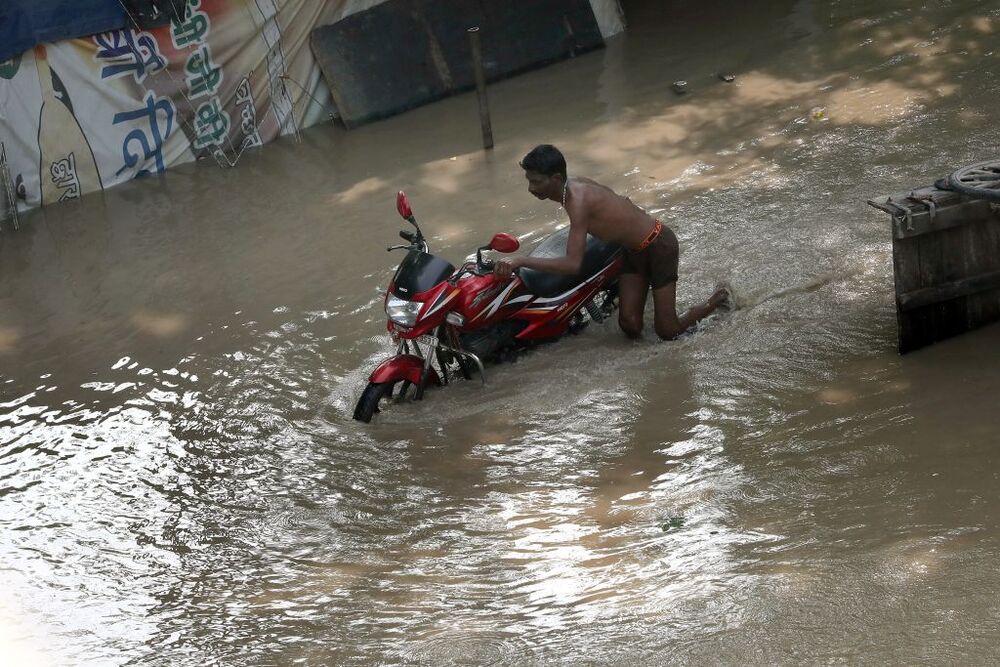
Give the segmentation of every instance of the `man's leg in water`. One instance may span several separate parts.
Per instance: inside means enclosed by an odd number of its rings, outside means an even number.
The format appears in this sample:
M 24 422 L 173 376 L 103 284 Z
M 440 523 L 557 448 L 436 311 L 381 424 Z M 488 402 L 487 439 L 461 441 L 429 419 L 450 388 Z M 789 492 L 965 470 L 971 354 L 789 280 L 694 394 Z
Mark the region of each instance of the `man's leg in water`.
M 640 337 L 643 327 L 643 317 L 649 286 L 647 278 L 637 273 L 626 273 L 619 276 L 619 325 L 623 332 L 629 337 L 634 339 Z
M 676 282 L 672 282 L 665 286 L 652 290 L 654 306 L 655 331 L 661 339 L 668 340 L 675 338 L 715 311 L 726 299 L 729 293 L 723 288 L 717 289 L 705 303 L 690 308 L 683 315 L 678 316 L 676 310 Z

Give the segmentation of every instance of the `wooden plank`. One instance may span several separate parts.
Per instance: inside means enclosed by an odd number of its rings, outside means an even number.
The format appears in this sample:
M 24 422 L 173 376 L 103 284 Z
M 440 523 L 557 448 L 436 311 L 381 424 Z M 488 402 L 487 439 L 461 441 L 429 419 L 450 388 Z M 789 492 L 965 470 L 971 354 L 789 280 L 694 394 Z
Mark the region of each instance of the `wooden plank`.
M 942 258 L 939 234 L 914 237 L 919 247 L 920 266 L 918 283 L 921 288 L 933 287 L 939 283 Z M 923 347 L 938 341 L 937 335 L 945 325 L 947 313 L 942 313 L 939 303 L 913 311 L 920 314 L 923 326 L 919 343 Z
M 899 296 L 911 292 L 936 287 L 943 279 L 946 263 L 942 245 L 943 236 L 955 231 L 947 230 L 927 235 L 904 237 L 893 242 L 910 249 L 909 269 L 910 275 L 905 287 L 897 284 L 897 314 L 906 337 L 900 341 L 901 354 L 912 351 L 931 344 L 948 336 L 949 327 L 958 309 L 955 304 L 929 303 L 917 308 L 904 309 Z
M 909 238 L 946 230 L 952 228 L 980 222 L 989 218 L 991 211 L 989 202 L 982 200 L 974 200 L 942 208 L 937 208 L 933 217 L 929 210 L 913 213 L 910 218 L 901 224 L 894 224 L 893 233 L 896 238 Z
M 971 224 L 959 227 L 953 227 L 922 237 L 937 246 L 939 253 L 932 255 L 938 262 L 937 266 L 928 270 L 928 285 L 936 288 L 959 281 L 966 277 L 963 258 L 967 235 L 975 228 Z M 959 295 L 946 301 L 940 301 L 931 307 L 936 311 L 936 324 L 931 336 L 931 342 L 937 342 L 968 331 L 967 321 L 968 317 L 968 300 L 966 295 Z
M 894 239 L 892 243 L 895 290 L 897 295 L 920 288 L 919 239 Z M 897 299 L 897 326 L 898 348 L 900 354 L 904 354 L 914 349 L 921 347 L 925 328 L 924 317 L 916 313 L 904 313 L 900 307 Z
M 962 266 L 962 277 L 953 284 L 959 288 L 968 288 L 963 296 L 971 296 L 996 287 L 1000 284 L 990 282 L 990 276 L 995 273 L 1000 274 L 1000 267 L 994 270 L 989 259 L 979 246 L 982 239 L 982 232 L 979 227 L 989 224 L 988 219 L 976 225 L 969 226 L 963 230 L 962 239 L 962 247 L 957 250 L 960 255 L 953 260 Z M 965 298 L 965 330 L 974 329 L 980 316 L 981 309 L 978 300 Z
M 988 218 L 992 212 L 989 202 L 985 200 L 973 199 L 963 194 L 948 190 L 940 190 L 932 186 L 928 186 L 908 191 L 871 199 L 866 203 L 893 216 L 893 238 L 907 238 L 935 232 Z M 930 213 L 933 205 L 934 213 Z
M 932 287 L 923 288 L 903 293 L 898 296 L 898 301 L 901 311 L 907 311 L 987 291 L 1000 289 L 1000 271 L 997 271 L 949 282 Z M 979 318 L 972 318 L 967 322 L 967 326 L 974 327 Z
M 940 205 L 947 205 L 956 204 L 968 199 L 968 197 L 958 192 L 950 190 L 941 190 L 931 185 L 904 191 L 896 192 L 886 196 L 875 197 L 867 202 L 874 206 L 879 207 L 879 203 L 883 204 L 893 202 L 900 203 L 904 203 L 914 198 L 921 199 L 931 197 Z
M 975 200 L 959 193 L 926 187 L 874 199 L 867 203 L 892 215 L 894 277 L 897 299 L 897 324 L 900 353 L 905 353 L 1000 319 L 1000 213 L 986 200 Z
M 991 219 L 970 229 L 971 233 L 968 237 L 966 250 L 969 264 L 978 274 L 1000 273 L 1000 217 L 994 215 Z M 993 289 L 980 292 L 969 297 L 968 327 L 972 329 L 1000 320 L 1000 291 Z

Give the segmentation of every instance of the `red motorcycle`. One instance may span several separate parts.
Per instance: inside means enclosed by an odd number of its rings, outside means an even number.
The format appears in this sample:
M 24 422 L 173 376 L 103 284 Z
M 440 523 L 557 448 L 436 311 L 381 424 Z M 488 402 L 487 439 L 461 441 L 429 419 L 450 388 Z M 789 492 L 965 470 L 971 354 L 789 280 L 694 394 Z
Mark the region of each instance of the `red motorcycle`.
M 421 400 L 427 387 L 448 384 L 450 375 L 460 375 L 468 380 L 476 370 L 485 385 L 484 363 L 513 359 L 519 350 L 581 330 L 591 321 L 603 322 L 617 307 L 617 282 L 622 263 L 622 249 L 589 236 L 580 275 L 561 275 L 522 268 L 509 278 L 498 278 L 493 272 L 494 262 L 483 259 L 483 250 L 510 253 L 520 248 L 517 238 L 500 232 L 476 252 L 476 259 L 458 268 L 431 253 L 403 191 L 397 194 L 397 212 L 417 230 L 398 233 L 408 244 L 386 248 L 408 250 L 388 286 L 385 301 L 388 331 L 398 347 L 395 355 L 381 363 L 370 375 L 368 384 L 355 406 L 354 419 L 369 423 L 383 400 L 404 400 L 412 388 L 412 399 Z M 565 255 L 569 227 L 550 235 L 529 254 L 535 258 Z

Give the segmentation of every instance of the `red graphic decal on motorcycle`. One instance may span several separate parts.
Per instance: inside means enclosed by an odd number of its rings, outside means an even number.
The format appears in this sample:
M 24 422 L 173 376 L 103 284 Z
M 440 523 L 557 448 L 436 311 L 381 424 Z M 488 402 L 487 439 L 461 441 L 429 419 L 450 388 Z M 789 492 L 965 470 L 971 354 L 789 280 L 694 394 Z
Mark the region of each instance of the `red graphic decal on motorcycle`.
M 482 302 L 489 298 L 493 297 L 502 289 L 502 285 L 498 284 L 484 290 L 473 298 L 470 305 L 473 309 L 478 308 Z
M 513 290 L 517 283 L 517 281 L 511 281 L 503 291 L 495 298 L 491 304 L 476 316 L 476 320 L 484 316 L 489 317 L 496 313 L 504 303 L 509 295 Z
M 428 310 L 427 310 L 422 319 L 429 317 L 436 312 L 440 310 L 462 291 L 459 289 L 455 289 L 448 293 L 442 292 Z
M 599 282 L 604 271 L 598 274 L 575 287 L 560 295 L 554 297 L 540 298 L 535 301 L 530 308 L 523 309 L 520 313 L 527 314 L 542 315 L 565 308 L 572 300 L 589 288 L 595 283 Z M 566 318 L 574 312 L 576 308 L 570 308 L 554 321 L 558 322 Z

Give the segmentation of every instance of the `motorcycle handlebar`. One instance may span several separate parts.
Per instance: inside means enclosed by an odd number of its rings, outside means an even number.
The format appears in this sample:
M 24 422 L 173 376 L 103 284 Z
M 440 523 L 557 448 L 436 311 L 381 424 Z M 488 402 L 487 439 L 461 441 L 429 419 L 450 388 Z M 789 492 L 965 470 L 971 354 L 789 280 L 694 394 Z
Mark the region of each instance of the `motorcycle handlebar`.
M 466 274 L 478 276 L 484 276 L 493 272 L 494 262 L 481 262 L 471 261 L 466 263 L 449 279 L 453 284 Z
M 408 240 L 410 243 L 406 245 L 396 245 L 387 247 L 386 250 L 390 251 L 402 249 L 411 250 L 418 250 L 425 253 L 429 252 L 429 248 L 426 242 L 419 234 L 414 235 L 403 230 L 400 232 L 400 236 L 406 240 Z

